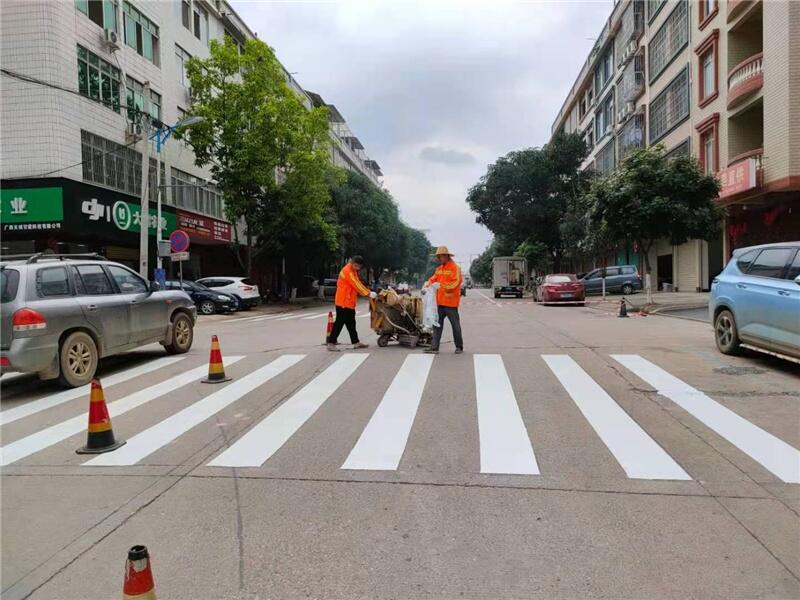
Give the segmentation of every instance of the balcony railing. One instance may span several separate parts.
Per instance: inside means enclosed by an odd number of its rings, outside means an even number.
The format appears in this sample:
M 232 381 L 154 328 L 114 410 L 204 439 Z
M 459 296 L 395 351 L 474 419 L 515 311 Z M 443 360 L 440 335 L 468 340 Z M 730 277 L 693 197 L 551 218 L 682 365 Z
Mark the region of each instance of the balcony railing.
M 746 97 L 759 89 L 763 86 L 763 53 L 759 53 L 748 58 L 740 63 L 730 71 L 728 78 L 728 108 L 731 108 L 742 101 Z

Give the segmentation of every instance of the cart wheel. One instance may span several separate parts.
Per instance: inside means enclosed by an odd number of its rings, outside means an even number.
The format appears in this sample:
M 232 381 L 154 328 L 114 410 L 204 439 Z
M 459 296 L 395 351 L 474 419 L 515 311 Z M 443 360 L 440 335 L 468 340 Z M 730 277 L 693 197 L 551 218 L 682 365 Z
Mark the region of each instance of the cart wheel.
M 377 341 L 377 345 L 380 347 L 384 347 L 388 346 L 388 344 L 392 336 L 390 335 L 380 335 Z

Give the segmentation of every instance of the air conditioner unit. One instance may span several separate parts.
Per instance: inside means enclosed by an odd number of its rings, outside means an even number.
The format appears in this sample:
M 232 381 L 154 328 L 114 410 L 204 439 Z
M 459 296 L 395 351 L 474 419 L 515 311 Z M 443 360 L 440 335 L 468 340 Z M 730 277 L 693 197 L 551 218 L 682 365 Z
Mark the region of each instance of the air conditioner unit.
M 117 32 L 109 29 L 104 29 L 104 39 L 108 49 L 112 52 L 114 52 L 120 49 L 119 36 Z

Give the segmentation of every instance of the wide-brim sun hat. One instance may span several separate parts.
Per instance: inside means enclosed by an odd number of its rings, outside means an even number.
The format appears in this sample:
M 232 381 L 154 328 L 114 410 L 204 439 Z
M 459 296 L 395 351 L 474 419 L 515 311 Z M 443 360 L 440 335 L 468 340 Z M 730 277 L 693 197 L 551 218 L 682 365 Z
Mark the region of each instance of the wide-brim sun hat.
M 433 256 L 446 255 L 450 256 L 454 256 L 455 255 L 448 250 L 447 246 L 439 246 L 434 253 Z

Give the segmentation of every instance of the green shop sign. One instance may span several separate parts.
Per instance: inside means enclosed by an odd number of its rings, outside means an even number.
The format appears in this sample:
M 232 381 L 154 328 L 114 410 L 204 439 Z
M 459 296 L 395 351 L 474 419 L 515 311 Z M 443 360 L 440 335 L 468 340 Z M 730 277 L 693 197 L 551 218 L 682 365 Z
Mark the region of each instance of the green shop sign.
M 3 231 L 30 231 L 61 229 L 64 216 L 63 211 L 63 191 L 59 186 L 49 188 L 34 188 L 0 189 L 0 221 Z
M 81 201 L 80 212 L 84 218 L 88 220 L 90 225 L 93 222 L 114 225 L 119 231 L 134 233 L 140 232 L 142 218 L 139 204 L 130 203 L 120 200 L 102 200 L 95 198 Z M 177 222 L 176 215 L 171 212 L 162 211 L 160 227 L 163 238 L 177 228 Z M 156 235 L 157 209 L 150 208 L 148 220 L 149 235 Z

